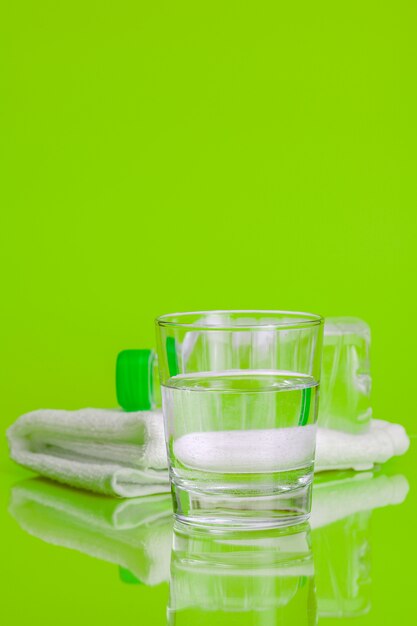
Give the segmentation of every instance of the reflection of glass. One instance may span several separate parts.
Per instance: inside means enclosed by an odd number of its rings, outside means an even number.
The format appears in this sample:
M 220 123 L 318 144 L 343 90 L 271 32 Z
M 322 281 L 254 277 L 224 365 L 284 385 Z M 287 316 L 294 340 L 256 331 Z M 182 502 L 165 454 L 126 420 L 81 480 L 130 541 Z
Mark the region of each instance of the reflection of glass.
M 349 617 L 357 616 L 369 611 L 370 605 L 371 563 L 370 559 L 369 524 L 372 509 L 401 503 L 406 497 L 408 490 L 408 481 L 401 475 L 389 477 L 382 475 L 373 477 L 372 473 L 356 474 L 347 472 L 335 478 L 334 474 L 318 478 L 313 490 L 313 505 L 311 519 L 316 576 L 318 611 L 320 616 Z
M 307 525 L 285 533 L 276 531 L 230 532 L 220 535 L 193 531 L 188 527 L 176 527 L 174 531 L 171 567 L 170 601 L 168 611 L 168 623 L 173 626 L 184 626 L 212 624 L 272 626 L 279 624 L 316 624 L 316 605 L 314 583 L 314 572 L 310 541 L 310 531 Z
M 217 311 L 164 315 L 157 320 L 159 365 L 174 511 L 180 521 L 196 525 L 219 525 L 231 528 L 270 528 L 304 521 L 310 512 L 321 352 L 323 321 L 318 315 L 275 311 Z M 187 360 L 183 355 L 187 343 Z
M 153 496 L 124 500 L 110 498 L 58 485 L 42 479 L 30 479 L 13 486 L 10 508 L 10 512 L 25 531 L 49 543 L 56 544 L 88 554 L 99 559 L 117 564 L 122 568 L 124 579 L 131 572 L 132 580 L 137 579 L 148 585 L 156 585 L 168 577 L 172 527 L 172 512 L 170 495 Z

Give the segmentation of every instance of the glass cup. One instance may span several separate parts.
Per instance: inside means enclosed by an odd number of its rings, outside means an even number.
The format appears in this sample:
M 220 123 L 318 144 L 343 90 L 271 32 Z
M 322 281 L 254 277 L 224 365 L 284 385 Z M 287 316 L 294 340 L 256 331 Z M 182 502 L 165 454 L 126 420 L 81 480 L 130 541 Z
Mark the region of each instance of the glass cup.
M 304 522 L 308 518 L 311 506 L 311 490 L 314 462 L 323 324 L 323 319 L 315 314 L 278 311 L 207 311 L 164 315 L 156 319 L 159 367 L 167 449 L 174 509 L 177 520 L 185 524 L 232 528 L 270 528 Z

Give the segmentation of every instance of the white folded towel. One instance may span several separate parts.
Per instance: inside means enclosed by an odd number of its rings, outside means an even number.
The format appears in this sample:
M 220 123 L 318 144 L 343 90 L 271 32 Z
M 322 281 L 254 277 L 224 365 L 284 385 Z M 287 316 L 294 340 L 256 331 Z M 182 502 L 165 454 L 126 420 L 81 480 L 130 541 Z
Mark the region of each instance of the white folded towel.
M 285 428 L 232 430 L 190 433 L 176 439 L 173 445 L 174 454 L 179 461 L 188 468 L 211 472 L 233 473 L 237 472 L 248 473 L 273 472 L 311 465 L 314 455 L 316 426 L 311 425 Z
M 78 411 L 40 410 L 23 415 L 10 427 L 7 433 L 11 458 L 20 464 L 42 475 L 70 485 L 110 495 L 130 497 L 167 492 L 169 488 L 166 468 L 167 464 L 162 415 L 155 411 L 146 411 L 127 413 L 120 410 L 84 409 Z
M 314 453 L 315 425 L 270 429 L 199 432 L 189 433 L 175 440 L 173 448 L 176 458 L 186 467 L 207 472 L 231 473 L 236 472 L 258 472 L 288 470 L 306 466 Z M 375 463 L 382 463 L 394 456 L 403 454 L 409 447 L 409 438 L 402 426 L 374 419 L 368 432 L 363 434 L 351 434 L 329 429 L 317 428 L 317 437 L 315 471 L 335 469 L 351 469 L 360 470 L 371 469 Z
M 169 488 L 162 413 L 158 411 L 146 411 L 127 413 L 119 410 L 84 409 L 77 411 L 41 410 L 22 415 L 7 431 L 11 458 L 20 464 L 40 474 L 64 483 L 105 494 L 129 497 L 168 492 Z M 274 429 L 188 433 L 174 442 L 174 451 L 179 461 L 188 467 L 210 472 L 273 471 L 303 466 L 313 454 L 315 426 L 308 426 Z M 318 427 L 315 470 L 346 469 L 364 470 L 372 468 L 375 463 L 382 463 L 394 456 L 403 454 L 409 447 L 409 439 L 402 426 L 373 419 L 369 432 L 355 435 Z
M 317 435 L 315 471 L 342 469 L 367 470 L 372 468 L 374 464 L 384 463 L 392 457 L 404 454 L 409 448 L 410 440 L 405 430 L 401 425 L 375 419 L 371 421 L 369 432 L 359 434 L 352 434 L 320 427 Z

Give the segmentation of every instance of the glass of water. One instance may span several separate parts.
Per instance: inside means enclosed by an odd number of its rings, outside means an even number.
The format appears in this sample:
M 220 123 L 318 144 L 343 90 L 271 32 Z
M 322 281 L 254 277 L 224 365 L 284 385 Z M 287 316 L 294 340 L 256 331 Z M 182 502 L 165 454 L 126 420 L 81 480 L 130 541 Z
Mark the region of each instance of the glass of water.
M 319 315 L 279 311 L 205 311 L 164 315 L 156 319 L 160 379 L 161 383 L 166 440 L 175 517 L 179 523 L 220 528 L 270 528 L 304 522 L 309 517 L 314 462 L 323 325 L 323 320 Z

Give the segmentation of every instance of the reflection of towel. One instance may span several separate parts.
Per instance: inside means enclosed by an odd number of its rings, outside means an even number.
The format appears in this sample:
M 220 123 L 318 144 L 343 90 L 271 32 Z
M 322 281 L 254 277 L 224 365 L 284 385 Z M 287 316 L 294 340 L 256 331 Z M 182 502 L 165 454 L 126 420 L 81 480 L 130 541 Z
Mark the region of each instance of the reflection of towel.
M 169 495 L 160 495 L 124 500 L 114 499 L 99 495 L 89 494 L 40 479 L 30 479 L 19 483 L 12 488 L 10 512 L 25 531 L 49 543 L 73 549 L 105 561 L 117 564 L 133 573 L 138 579 L 148 585 L 155 585 L 166 580 L 169 567 L 172 530 L 172 518 L 171 500 Z
M 41 410 L 22 415 L 7 431 L 11 458 L 22 465 L 47 477 L 75 486 L 106 494 L 128 497 L 165 492 L 169 489 L 166 468 L 166 453 L 161 412 L 152 411 L 128 413 L 117 410 L 84 409 L 77 411 Z
M 375 477 L 370 473 L 354 474 L 342 479 L 338 479 L 336 474 L 335 479 L 324 482 L 315 482 L 313 486 L 313 499 L 310 523 L 312 529 L 323 527 L 362 511 L 366 511 L 391 505 L 401 504 L 405 499 L 408 493 L 409 487 L 407 479 L 402 475 L 391 476 L 379 475 Z

